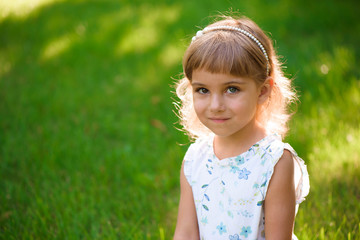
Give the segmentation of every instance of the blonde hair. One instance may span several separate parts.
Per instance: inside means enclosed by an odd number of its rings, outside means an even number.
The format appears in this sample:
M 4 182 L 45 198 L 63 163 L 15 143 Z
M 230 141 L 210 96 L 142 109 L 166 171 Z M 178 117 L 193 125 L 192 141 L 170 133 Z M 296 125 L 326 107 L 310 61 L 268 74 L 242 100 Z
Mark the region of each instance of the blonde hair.
M 296 97 L 295 91 L 291 88 L 291 80 L 285 77 L 281 69 L 281 66 L 276 55 L 271 41 L 255 22 L 245 17 L 238 18 L 226 17 L 225 18 L 210 25 L 207 27 L 222 26 L 230 26 L 242 29 L 250 33 L 258 39 L 262 44 L 269 58 L 268 61 L 256 42 L 240 32 L 234 31 L 210 31 L 195 39 L 188 47 L 183 58 L 183 71 L 184 77 L 177 82 L 176 89 L 176 93 L 180 100 L 179 111 L 180 123 L 189 136 L 194 139 L 209 134 L 210 130 L 203 125 L 198 118 L 195 112 L 193 104 L 191 83 L 193 71 L 200 69 L 215 73 L 219 73 L 230 74 L 235 76 L 252 78 L 260 86 L 270 76 L 273 80 L 273 85 L 271 93 L 267 103 L 262 105 L 258 120 L 265 128 L 269 134 L 273 133 L 277 133 L 283 136 L 287 133 L 287 123 L 290 117 L 287 107 Z M 269 64 L 269 73 L 267 73 L 267 64 Z

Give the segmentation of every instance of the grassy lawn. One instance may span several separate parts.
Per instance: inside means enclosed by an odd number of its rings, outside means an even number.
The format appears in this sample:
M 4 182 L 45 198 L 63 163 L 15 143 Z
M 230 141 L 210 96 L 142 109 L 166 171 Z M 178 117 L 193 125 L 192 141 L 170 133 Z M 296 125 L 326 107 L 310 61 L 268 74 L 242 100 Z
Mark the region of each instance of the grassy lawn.
M 105 0 L 74 1 L 56 0 L 0 0 L 0 239 L 170 239 L 175 227 L 179 194 L 179 171 L 182 158 L 190 141 L 179 130 L 172 102 L 174 97 L 172 83 L 180 76 L 182 55 L 193 34 L 211 20 L 208 16 L 234 9 L 253 19 L 266 31 L 270 32 L 278 52 L 286 64 L 286 73 L 293 78 L 300 97 L 287 139 L 307 162 L 311 181 L 311 193 L 299 209 L 295 229 L 298 239 L 360 239 L 360 71 L 358 65 L 360 61 L 360 22 L 358 18 L 359 1 L 262 0 L 236 1 L 151 0 L 147 1 Z

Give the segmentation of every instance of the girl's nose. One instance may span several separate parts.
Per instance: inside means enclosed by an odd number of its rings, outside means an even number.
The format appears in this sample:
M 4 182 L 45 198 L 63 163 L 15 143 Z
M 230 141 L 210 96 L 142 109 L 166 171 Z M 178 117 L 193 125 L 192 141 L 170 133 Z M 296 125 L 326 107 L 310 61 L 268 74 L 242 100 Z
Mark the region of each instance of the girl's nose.
M 220 95 L 216 94 L 211 96 L 210 104 L 209 108 L 211 112 L 220 112 L 225 110 L 225 106 L 223 97 Z

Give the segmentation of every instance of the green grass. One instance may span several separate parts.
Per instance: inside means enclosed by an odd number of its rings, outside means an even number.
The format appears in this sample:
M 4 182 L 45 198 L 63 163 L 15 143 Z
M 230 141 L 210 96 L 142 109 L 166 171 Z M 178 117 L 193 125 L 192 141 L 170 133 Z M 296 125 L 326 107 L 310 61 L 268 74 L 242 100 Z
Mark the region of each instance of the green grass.
M 233 9 L 249 16 L 272 35 L 279 54 L 286 60 L 287 74 L 293 78 L 300 96 L 297 112 L 290 124 L 291 130 L 287 139 L 307 162 L 311 181 L 311 191 L 309 197 L 300 207 L 294 230 L 300 239 L 360 239 L 360 113 L 360 72 L 358 65 L 360 58 L 360 23 L 358 19 L 359 1 L 285 1 L 191 1 L 99 1 L 56 1 L 52 0 L 16 1 L 0 0 L 0 239 L 171 239 L 176 220 L 179 191 L 178 176 L 182 158 L 187 148 L 188 138 L 175 129 L 177 120 L 173 111 L 171 86 L 181 71 L 181 57 L 193 34 L 211 20 L 207 16 Z

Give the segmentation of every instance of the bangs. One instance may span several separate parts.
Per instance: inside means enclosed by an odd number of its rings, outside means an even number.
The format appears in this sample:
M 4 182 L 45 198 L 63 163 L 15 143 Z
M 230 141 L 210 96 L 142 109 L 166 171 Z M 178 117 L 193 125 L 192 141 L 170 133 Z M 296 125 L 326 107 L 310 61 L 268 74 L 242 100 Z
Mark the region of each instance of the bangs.
M 206 36 L 202 36 L 202 41 L 199 41 L 192 43 L 185 54 L 183 63 L 185 76 L 191 81 L 193 71 L 200 69 L 215 73 L 230 74 L 235 76 L 255 78 L 256 79 L 263 75 L 258 73 L 262 73 L 261 56 L 258 56 L 258 49 L 254 49 L 253 44 L 248 38 L 239 34 L 237 38 L 227 36 L 233 33 L 222 31 L 221 32 L 207 33 Z

